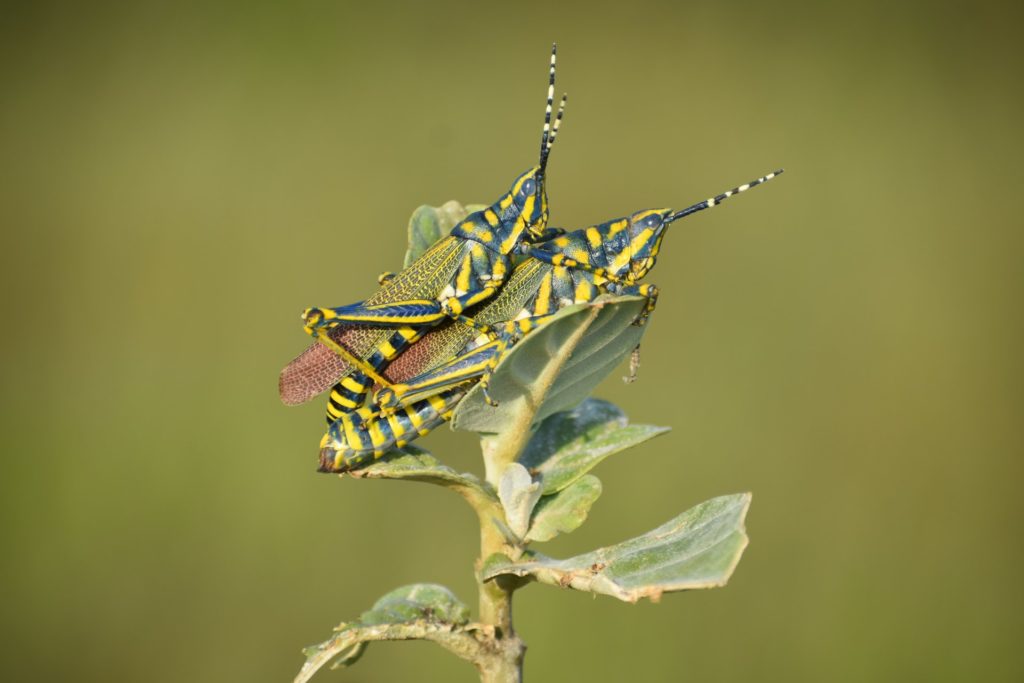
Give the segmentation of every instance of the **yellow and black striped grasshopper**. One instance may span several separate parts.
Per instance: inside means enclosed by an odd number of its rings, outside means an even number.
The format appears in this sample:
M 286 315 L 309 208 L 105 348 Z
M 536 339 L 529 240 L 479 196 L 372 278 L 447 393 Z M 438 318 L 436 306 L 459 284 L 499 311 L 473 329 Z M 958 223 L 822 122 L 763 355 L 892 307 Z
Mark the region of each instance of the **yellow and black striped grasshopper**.
M 677 220 L 716 205 L 734 195 L 774 178 L 780 170 L 676 212 L 671 209 L 651 209 L 566 234 L 528 250 L 530 258 L 518 265 L 500 295 L 471 312 L 481 334 L 477 335 L 472 328 L 456 324 L 430 331 L 412 347 L 421 353 L 405 352 L 388 366 L 392 378 L 411 375 L 424 358 L 453 358 L 405 381 L 381 388 L 374 398 L 375 406 L 344 412 L 334 419 L 321 444 L 320 471 L 339 472 L 359 468 L 391 450 L 403 446 L 449 419 L 456 405 L 477 380 L 485 391 L 491 373 L 511 344 L 551 318 L 560 309 L 571 304 L 591 302 L 603 294 L 640 295 L 648 300 L 635 324 L 643 324 L 654 309 L 657 298 L 657 287 L 641 282 L 655 264 L 667 226 Z
M 388 385 L 378 370 L 402 349 L 444 319 L 458 319 L 472 325 L 462 312 L 492 297 L 503 285 L 511 269 L 510 257 L 522 249 L 524 244 L 541 242 L 561 232 L 547 231 L 548 207 L 545 184 L 547 162 L 564 111 L 565 97 L 552 127 L 552 107 L 555 79 L 556 47 L 552 47 L 539 165 L 518 176 L 510 190 L 490 206 L 467 217 L 400 273 L 381 276 L 381 288 L 364 302 L 338 308 L 308 308 L 303 315 L 306 330 L 319 341 L 284 368 L 279 381 L 280 398 L 287 404 L 303 403 L 341 379 L 358 393 L 372 382 Z M 431 312 L 427 318 L 420 314 L 425 308 Z

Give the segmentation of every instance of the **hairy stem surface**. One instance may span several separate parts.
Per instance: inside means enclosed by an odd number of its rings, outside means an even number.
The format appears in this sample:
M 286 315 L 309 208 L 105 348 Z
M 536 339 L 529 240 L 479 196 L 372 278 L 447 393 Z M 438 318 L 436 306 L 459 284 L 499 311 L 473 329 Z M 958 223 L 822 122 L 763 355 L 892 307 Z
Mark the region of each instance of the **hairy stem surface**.
M 512 597 L 515 587 L 513 581 L 501 579 L 484 582 L 479 575 L 479 570 L 485 559 L 496 553 L 509 553 L 510 549 L 500 525 L 505 520 L 481 514 L 481 555 L 478 563 L 479 600 L 479 621 L 493 630 L 493 651 L 478 664 L 482 682 L 487 683 L 517 683 L 522 680 L 522 669 L 526 646 L 514 631 L 512 615 Z M 518 447 L 516 441 L 503 440 L 499 437 L 492 437 L 482 441 L 487 477 L 495 487 L 506 465 L 514 460 L 518 451 L 508 452 Z

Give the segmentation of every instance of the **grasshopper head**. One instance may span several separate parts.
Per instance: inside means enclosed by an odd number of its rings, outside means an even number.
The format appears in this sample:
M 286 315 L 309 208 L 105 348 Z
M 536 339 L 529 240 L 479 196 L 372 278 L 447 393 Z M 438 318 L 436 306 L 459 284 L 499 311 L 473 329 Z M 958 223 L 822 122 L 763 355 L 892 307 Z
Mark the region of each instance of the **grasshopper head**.
M 516 220 L 511 227 L 513 232 L 517 233 L 516 237 L 529 239 L 539 237 L 546 228 L 548 220 L 548 206 L 544 175 L 542 168 L 538 166 L 523 173 L 514 182 L 507 196 L 511 201 L 510 212 L 516 215 Z
M 637 212 L 628 217 L 627 221 L 629 238 L 628 247 L 630 256 L 628 266 L 628 277 L 635 282 L 645 277 L 655 264 L 656 260 L 664 235 L 665 228 L 674 220 L 672 216 L 672 209 L 645 209 Z

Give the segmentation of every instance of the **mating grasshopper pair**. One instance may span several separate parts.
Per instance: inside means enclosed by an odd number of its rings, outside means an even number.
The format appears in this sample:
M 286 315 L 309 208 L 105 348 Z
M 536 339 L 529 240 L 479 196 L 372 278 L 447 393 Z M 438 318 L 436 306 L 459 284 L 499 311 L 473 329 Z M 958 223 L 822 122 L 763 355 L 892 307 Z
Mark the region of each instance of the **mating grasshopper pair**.
M 331 394 L 328 418 L 331 425 L 321 444 L 321 471 L 352 470 L 396 447 L 400 447 L 446 420 L 473 382 L 480 380 L 486 397 L 487 378 L 510 344 L 569 304 L 590 302 L 605 293 L 646 296 L 647 304 L 637 323 L 642 324 L 655 306 L 657 289 L 640 281 L 654 265 L 667 226 L 678 219 L 707 208 L 776 176 L 778 171 L 679 211 L 650 209 L 571 233 L 547 229 L 546 164 L 564 109 L 565 97 L 552 128 L 551 117 L 556 56 L 553 49 L 539 165 L 519 177 L 507 194 L 485 210 L 472 214 L 400 274 L 382 278 L 382 290 L 363 303 L 331 309 L 308 309 L 304 315 L 307 330 L 323 345 L 312 347 L 282 372 L 281 391 L 284 402 L 299 402 L 326 389 L 325 382 L 340 379 Z M 362 407 L 372 383 L 381 385 L 372 407 Z M 512 254 L 528 256 L 508 275 Z
M 657 287 L 640 282 L 655 264 L 666 228 L 676 220 L 710 207 L 778 175 L 778 171 L 678 211 L 670 209 L 650 209 L 563 235 L 528 250 L 528 258 L 516 267 L 500 295 L 472 312 L 476 326 L 496 333 L 497 340 L 475 335 L 471 328 L 456 324 L 430 332 L 417 342 L 435 358 L 452 358 L 417 376 L 382 389 L 374 398 L 374 407 L 364 407 L 337 416 L 321 443 L 320 470 L 338 472 L 357 468 L 395 448 L 399 448 L 448 420 L 457 404 L 476 380 L 484 384 L 510 344 L 553 317 L 563 306 L 594 301 L 601 294 L 639 295 L 648 301 L 636 324 L 643 324 L 657 302 Z M 409 353 L 399 356 L 389 367 L 396 376 L 408 375 L 418 364 Z

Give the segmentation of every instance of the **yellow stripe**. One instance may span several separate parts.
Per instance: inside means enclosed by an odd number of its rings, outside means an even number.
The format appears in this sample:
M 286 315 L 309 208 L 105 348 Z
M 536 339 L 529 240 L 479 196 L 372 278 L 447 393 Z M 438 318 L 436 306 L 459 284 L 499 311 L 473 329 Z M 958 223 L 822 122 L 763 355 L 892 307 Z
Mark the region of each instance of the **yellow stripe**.
M 526 198 L 521 214 L 517 218 L 512 231 L 510 231 L 509 236 L 501 245 L 501 253 L 506 254 L 510 253 L 518 240 L 527 227 L 525 217 L 533 215 L 535 200 L 535 195 L 531 195 Z
M 429 396 L 427 399 L 430 404 L 438 414 L 446 408 L 446 404 L 444 400 L 438 396 L 434 395 L 435 396 Z
M 586 229 L 586 236 L 591 248 L 598 248 L 602 242 L 602 237 L 599 231 L 594 227 L 590 227 Z
M 329 404 L 329 408 L 334 408 L 333 404 L 337 404 L 344 408 L 354 409 L 360 406 L 356 403 L 348 398 L 336 393 L 331 393 L 331 401 Z
M 365 444 L 364 444 L 359 430 L 354 427 L 351 419 L 346 418 L 342 418 L 342 422 L 346 439 L 351 448 L 357 450 L 361 450 L 365 448 Z
M 361 383 L 357 382 L 348 375 L 341 380 L 340 384 L 346 389 L 353 392 L 361 392 L 365 387 Z M 332 392 L 332 397 L 336 396 Z
M 495 280 L 502 281 L 507 273 L 506 263 L 502 260 L 497 260 L 492 263 L 491 268 L 492 284 Z
M 610 225 L 608 229 L 608 236 L 612 237 L 625 229 L 626 229 L 628 221 L 626 220 L 620 220 Z
M 585 280 L 579 282 L 576 288 L 575 295 L 575 301 L 578 303 L 591 301 L 593 298 L 593 289 L 591 286 L 589 281 Z
M 415 409 L 409 408 L 406 412 L 411 422 L 415 429 L 419 432 L 424 422 L 422 418 Z
M 646 228 L 635 236 L 631 242 L 630 247 L 630 253 L 633 254 L 641 250 L 645 244 L 649 242 L 654 235 L 653 230 Z
M 534 313 L 540 315 L 546 314 L 550 311 L 552 284 L 550 274 L 542 280 L 535 300 Z
M 489 226 L 493 228 L 498 226 L 498 216 L 489 208 L 484 211 L 484 217 Z
M 384 357 L 389 360 L 394 358 L 398 352 L 390 342 L 391 341 L 383 341 L 378 348 Z
M 585 265 L 589 265 L 590 259 L 590 254 L 586 251 L 582 249 L 577 249 L 571 252 L 569 256 L 579 263 Z
M 385 436 L 381 429 L 381 421 L 379 420 L 371 419 L 367 424 L 367 432 L 374 448 L 374 452 L 377 453 L 386 440 Z
M 467 253 L 464 258 L 462 265 L 457 275 L 456 284 L 456 288 L 458 292 L 468 292 L 470 285 L 470 277 L 472 273 L 472 253 Z

